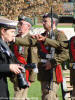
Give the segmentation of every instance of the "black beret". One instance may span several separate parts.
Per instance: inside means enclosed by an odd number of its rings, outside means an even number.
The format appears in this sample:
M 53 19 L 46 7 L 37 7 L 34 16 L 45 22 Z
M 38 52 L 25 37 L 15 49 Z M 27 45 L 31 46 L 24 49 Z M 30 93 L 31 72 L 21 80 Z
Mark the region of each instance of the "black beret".
M 21 15 L 18 17 L 18 21 L 24 20 L 25 21 L 29 23 L 33 26 L 34 25 L 31 19 L 30 18 L 23 15 Z
M 47 14 L 43 15 L 43 19 L 44 18 L 50 17 L 51 19 L 51 16 L 54 18 L 58 19 L 58 15 L 55 13 L 50 14 L 52 13 L 45 13 Z

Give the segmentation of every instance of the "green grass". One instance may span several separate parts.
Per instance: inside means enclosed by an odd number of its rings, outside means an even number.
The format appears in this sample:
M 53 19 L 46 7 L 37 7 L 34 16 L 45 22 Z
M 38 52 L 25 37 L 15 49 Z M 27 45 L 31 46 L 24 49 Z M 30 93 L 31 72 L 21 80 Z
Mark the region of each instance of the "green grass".
M 37 28 L 42 28 L 44 26 L 42 25 L 35 25 L 32 27 Z
M 33 97 L 38 98 L 38 100 L 41 100 L 41 86 L 39 81 L 37 81 L 33 83 L 32 82 L 31 86 L 28 91 L 28 97 L 31 98 L 35 98 Z M 8 80 L 8 87 L 10 96 L 10 100 L 12 100 L 12 99 L 14 96 L 14 90 L 12 82 L 9 80 L 9 77 Z
M 41 100 L 41 88 L 40 83 L 41 82 L 37 81 L 33 83 L 32 82 L 30 89 L 29 87 L 28 96 L 29 98 L 34 97 L 38 98 L 38 100 Z
M 59 24 L 57 28 L 73 28 L 73 26 L 69 26 L 63 25 L 59 26 Z
M 73 25 L 58 25 L 57 28 L 73 28 Z M 43 25 L 35 25 L 32 27 L 37 28 L 43 28 Z
M 8 77 L 8 86 L 10 98 L 13 98 L 14 96 L 14 91 L 13 84 Z
M 38 100 L 41 100 L 41 86 L 39 81 L 35 81 L 37 82 L 32 83 L 30 89 L 29 87 L 28 96 L 30 98 L 38 98 Z M 14 96 L 14 92 L 13 85 L 8 78 L 8 83 L 10 96 L 10 100 L 12 100 L 12 99 Z M 58 92 L 59 100 L 62 100 L 61 87 L 59 86 Z
M 57 93 L 59 98 L 59 100 L 62 100 L 62 96 L 61 85 L 59 85 L 59 88 Z

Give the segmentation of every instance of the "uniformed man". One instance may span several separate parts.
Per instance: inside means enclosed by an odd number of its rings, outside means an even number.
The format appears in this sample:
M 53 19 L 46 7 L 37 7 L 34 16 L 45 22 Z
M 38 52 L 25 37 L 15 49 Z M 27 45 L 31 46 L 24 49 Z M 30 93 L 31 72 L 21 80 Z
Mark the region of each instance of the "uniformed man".
M 37 46 L 38 50 L 39 64 L 38 62 L 39 71 L 38 75 L 38 79 L 41 83 L 42 93 L 42 100 L 55 100 L 57 99 L 57 95 L 56 93 L 58 86 L 57 82 L 56 81 L 55 71 L 54 71 L 53 72 L 53 76 L 52 75 L 52 74 L 50 75 L 51 72 L 50 67 L 52 68 L 53 67 L 61 63 L 67 59 L 69 58 L 69 54 L 67 49 L 65 47 L 64 43 L 61 41 L 66 41 L 67 39 L 64 33 L 60 31 L 57 30 L 56 27 L 58 23 L 58 17 L 54 12 L 53 17 L 53 31 L 55 35 L 55 40 L 50 39 L 51 23 L 51 13 L 44 15 L 43 18 L 43 24 L 45 30 L 47 30 L 43 33 L 41 34 L 46 37 L 47 37 L 45 41 L 46 42 L 43 42 L 46 47 L 47 50 L 45 50 L 44 51 L 46 51 L 46 53 L 48 53 L 47 56 L 47 57 L 46 59 L 46 54 L 43 52 L 43 50 L 44 49 L 40 42 L 36 42 L 38 41 L 35 39 L 31 39 L 33 38 L 28 39 L 24 38 L 24 39 L 19 38 L 15 38 L 15 43 L 19 45 L 23 45 L 30 46 L 28 45 Z M 50 47 L 54 47 L 55 49 L 54 59 L 50 59 L 50 61 L 48 60 L 48 55 L 49 55 L 50 55 L 50 53 L 49 50 L 50 52 Z M 50 87 L 50 81 L 52 79 L 53 83 L 52 84 Z M 39 38 L 40 34 L 39 36 L 36 38 Z M 54 77 L 53 78 L 53 79 L 51 78 Z M 54 69 L 55 70 L 55 67 Z M 50 89 L 51 88 L 53 89 Z
M 66 41 L 67 39 L 67 38 L 64 33 L 56 29 L 56 27 L 58 23 L 58 17 L 54 12 L 53 15 L 53 30 L 55 37 L 55 39 L 52 43 L 52 39 L 50 42 L 50 38 L 52 38 L 50 36 L 51 32 L 50 34 L 51 30 L 51 13 L 44 15 L 43 18 L 43 24 L 45 31 L 46 29 L 45 33 L 41 34 L 46 37 L 43 39 L 44 44 L 45 46 L 46 44 L 49 51 L 52 46 L 56 49 L 55 50 L 54 58 L 51 58 L 49 61 L 48 54 L 52 53 L 51 52 L 50 50 L 46 56 L 48 56 L 44 59 L 41 59 L 41 61 L 42 65 L 39 67 L 38 79 L 41 81 L 42 93 L 42 100 L 55 100 L 59 99 L 57 97 L 57 93 L 56 95 L 59 85 L 57 82 L 55 74 L 56 75 L 55 71 L 56 73 L 56 68 L 53 68 L 53 77 L 52 74 L 50 75 L 52 68 L 52 67 L 56 67 L 64 61 L 69 58 L 68 50 L 66 49 L 62 46 L 63 47 L 58 46 L 58 44 L 62 41 Z M 39 35 L 38 37 L 37 35 L 37 39 L 40 41 L 40 40 L 42 36 Z M 53 78 L 52 83 L 50 82 L 51 78 L 52 76 Z M 44 65 L 42 64 L 45 62 L 46 60 L 46 64 Z M 56 41 L 57 39 L 58 43 L 56 45 Z M 41 66 L 45 66 L 45 69 L 42 67 Z M 49 86 L 50 88 L 50 89 L 48 88 Z M 40 39 L 39 38 L 40 36 Z M 45 39 L 47 40 L 44 40 Z
M 20 68 L 21 69 L 23 70 L 23 66 L 22 68 L 19 64 L 12 64 L 12 62 L 13 54 L 9 48 L 8 43 L 9 42 L 11 42 L 12 41 L 14 36 L 15 36 L 15 31 L 17 23 L 16 21 L 10 20 L 5 18 L 1 19 L 3 18 L 0 18 L 0 100 L 7 100 L 5 99 L 9 100 L 9 95 L 7 81 L 7 77 L 11 77 L 12 75 L 11 71 L 12 72 L 14 72 L 16 74 L 22 73 L 21 72 Z
M 30 47 L 22 46 L 18 46 L 18 47 L 17 51 L 14 46 L 14 52 L 16 57 L 17 57 L 16 52 L 18 52 L 21 57 L 22 58 L 24 59 L 22 60 L 26 60 L 26 63 L 23 64 L 34 63 L 38 64 L 37 63 L 37 48 L 36 47 L 32 47 L 28 46 Z M 23 15 L 20 15 L 18 18 L 19 23 L 18 24 L 18 33 L 16 37 L 19 37 L 17 38 L 21 37 L 23 40 L 24 36 L 27 40 L 30 36 L 30 30 L 33 24 L 31 19 Z M 20 99 L 25 98 L 26 99 L 27 98 L 28 88 L 28 87 L 24 89 L 23 88 L 19 89 L 17 82 L 15 82 L 15 87 L 14 85 L 15 89 L 15 98 L 19 98 Z M 26 71 L 26 75 L 28 75 L 29 73 L 29 78 L 26 76 L 26 78 L 30 86 L 30 83 L 34 82 L 36 80 L 36 76 L 37 74 L 32 70 L 33 71 L 28 71 L 30 72 Z M 21 63 L 21 58 L 20 61 Z

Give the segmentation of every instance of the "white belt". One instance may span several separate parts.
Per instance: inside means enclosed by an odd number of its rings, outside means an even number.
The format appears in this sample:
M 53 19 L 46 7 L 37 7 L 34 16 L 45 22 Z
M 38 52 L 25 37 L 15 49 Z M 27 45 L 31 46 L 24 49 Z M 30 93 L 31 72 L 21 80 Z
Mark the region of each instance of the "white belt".
M 41 59 L 42 64 L 43 63 L 46 63 L 48 61 L 45 59 Z

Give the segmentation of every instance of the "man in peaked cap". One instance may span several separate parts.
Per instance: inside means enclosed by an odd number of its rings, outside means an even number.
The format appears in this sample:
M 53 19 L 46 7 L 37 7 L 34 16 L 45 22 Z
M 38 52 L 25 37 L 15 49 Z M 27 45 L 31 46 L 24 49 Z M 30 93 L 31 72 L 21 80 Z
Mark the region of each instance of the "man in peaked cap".
M 52 40 L 51 33 L 51 14 L 49 13 L 50 14 L 45 14 L 43 17 L 43 26 L 45 30 L 45 32 L 43 33 L 40 34 L 42 35 L 38 35 L 34 36 L 34 38 L 37 37 L 38 41 L 41 36 L 45 36 L 47 38 L 44 43 L 43 41 L 42 44 L 35 39 L 30 38 L 29 40 L 25 38 L 24 39 L 20 38 L 15 38 L 15 42 L 17 45 L 21 45 L 30 46 L 28 45 L 32 46 L 30 45 L 35 46 L 37 46 L 38 50 L 38 56 L 39 60 L 38 65 L 39 72 L 38 73 L 38 80 L 39 80 L 41 84 L 42 94 L 42 100 L 58 100 L 57 94 L 57 90 L 59 86 L 59 84 L 58 83 L 55 74 L 56 76 L 55 71 L 57 65 L 58 65 L 69 58 L 68 50 L 67 50 L 63 47 L 59 45 L 60 43 L 60 42 L 68 40 L 67 39 L 67 38 L 63 32 L 58 30 L 57 29 L 56 27 L 58 23 L 58 18 L 56 14 L 52 14 L 53 16 L 53 31 L 55 38 L 55 40 Z M 51 55 L 50 48 L 52 47 L 56 48 L 55 49 L 54 59 L 49 59 L 50 56 L 48 55 Z M 49 68 L 53 68 L 54 66 L 54 69 L 52 73 L 51 74 L 51 69 Z M 58 42 L 54 41 L 57 40 Z M 43 46 L 44 44 L 45 46 L 45 47 Z M 25 41 L 27 42 L 24 42 Z
M 21 37 L 21 39 L 25 38 L 28 39 L 30 38 L 30 30 L 33 24 L 31 19 L 30 18 L 23 15 L 20 15 L 18 18 L 19 23 L 18 24 L 18 33 L 16 37 L 19 37 L 17 38 Z M 24 60 L 26 60 L 27 63 L 37 63 L 37 51 L 36 47 L 32 47 L 28 46 L 30 47 L 22 46 L 18 46 L 18 50 L 14 51 L 14 52 L 18 51 L 18 53 L 22 56 Z M 26 97 L 27 99 L 28 87 L 24 89 L 23 88 L 19 89 L 17 82 L 15 81 L 14 87 L 15 91 L 15 99 L 18 98 L 20 99 L 25 98 L 27 100 Z M 36 80 L 36 76 L 37 74 L 32 70 L 29 72 L 27 72 L 26 74 L 27 76 L 27 73 L 29 73 L 29 79 L 28 77 L 27 79 L 29 84 L 35 81 Z M 21 42 L 22 40 L 18 40 Z M 23 41 L 24 43 L 25 41 L 26 40 Z
M 10 19 L 0 17 L 0 27 L 3 27 L 12 29 L 16 29 L 16 28 L 18 21 L 8 20 Z
M 0 92 L 1 90 L 0 95 L 0 100 L 5 100 L 5 99 L 9 100 L 9 95 L 7 81 L 7 77 L 11 77 L 12 76 L 12 72 L 15 72 L 13 73 L 17 74 L 21 73 L 21 70 L 19 70 L 24 68 L 22 67 L 18 64 L 11 64 L 12 60 L 13 54 L 9 48 L 8 46 L 8 42 L 11 42 L 13 39 L 14 35 L 15 36 L 14 32 L 15 34 L 15 29 L 17 24 L 16 21 L 14 21 L 4 18 L 2 19 L 1 17 L 0 22 Z

